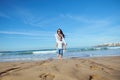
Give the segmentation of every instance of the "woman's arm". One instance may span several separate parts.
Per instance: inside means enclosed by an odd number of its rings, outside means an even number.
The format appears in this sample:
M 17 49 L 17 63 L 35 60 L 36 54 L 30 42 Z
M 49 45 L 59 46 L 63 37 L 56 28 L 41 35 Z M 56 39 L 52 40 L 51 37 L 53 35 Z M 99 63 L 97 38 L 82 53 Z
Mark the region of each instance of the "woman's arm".
M 65 38 L 62 38 L 62 42 L 63 41 L 66 46 L 67 44 L 65 40 Z

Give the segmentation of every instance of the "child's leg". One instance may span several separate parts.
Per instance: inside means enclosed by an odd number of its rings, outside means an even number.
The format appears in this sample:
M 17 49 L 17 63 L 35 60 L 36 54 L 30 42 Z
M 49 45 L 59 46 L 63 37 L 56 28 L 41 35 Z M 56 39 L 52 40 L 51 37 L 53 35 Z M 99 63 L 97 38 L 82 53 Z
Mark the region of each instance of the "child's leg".
M 61 49 L 57 52 L 60 53 L 58 55 L 58 59 L 62 60 L 63 54 L 63 49 Z
M 60 53 L 58 56 L 58 59 L 60 59 Z
M 60 59 L 60 50 L 58 48 L 58 59 Z
M 63 49 L 61 49 L 60 59 L 62 60 L 63 54 Z

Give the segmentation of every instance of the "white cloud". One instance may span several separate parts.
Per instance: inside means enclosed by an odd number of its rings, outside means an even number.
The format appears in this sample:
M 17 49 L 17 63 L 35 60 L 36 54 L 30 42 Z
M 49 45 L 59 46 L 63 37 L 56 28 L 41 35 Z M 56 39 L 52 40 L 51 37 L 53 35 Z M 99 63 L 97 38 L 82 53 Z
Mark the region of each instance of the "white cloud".
M 35 36 L 28 36 L 22 37 L 24 36 L 20 37 L 22 36 L 5 36 L 1 38 L 5 38 L 9 39 L 7 38 L 12 39 L 25 39 L 34 40 L 38 40 L 42 41 L 40 40 L 47 41 L 54 39 L 54 36 L 51 36 L 47 37 L 49 36 L 45 37 Z
M 36 14 L 32 12 L 28 9 L 23 8 L 25 9 L 17 7 L 16 10 L 16 15 L 19 16 L 20 20 L 22 20 L 24 24 L 30 25 L 34 27 L 39 27 L 43 28 L 51 25 L 52 23 L 55 24 L 54 22 L 59 18 L 57 17 L 55 17 L 47 16 L 39 14 L 39 16 L 36 12 Z
M 19 35 L 32 36 L 38 36 L 45 37 L 43 36 L 48 37 L 50 36 L 54 33 L 52 32 L 39 31 L 29 32 L 30 31 L 26 32 L 22 32 L 12 31 L 0 31 L 0 34 L 4 34 L 13 35 Z
M 89 24 L 106 24 L 106 25 L 110 24 L 110 18 L 106 18 L 100 19 L 92 17 L 88 17 L 79 15 L 74 15 L 66 14 L 62 14 L 61 17 L 64 17 L 75 20 L 76 21 L 77 21 Z

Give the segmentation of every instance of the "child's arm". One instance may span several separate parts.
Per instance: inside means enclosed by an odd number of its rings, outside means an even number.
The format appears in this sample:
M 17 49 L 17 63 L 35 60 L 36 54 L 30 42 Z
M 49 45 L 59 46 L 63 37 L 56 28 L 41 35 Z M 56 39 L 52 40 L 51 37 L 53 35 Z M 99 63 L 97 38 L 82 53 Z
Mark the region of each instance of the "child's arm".
M 58 46 L 58 43 L 56 43 L 56 50 Z
M 66 50 L 66 44 L 64 43 L 63 42 L 64 50 Z

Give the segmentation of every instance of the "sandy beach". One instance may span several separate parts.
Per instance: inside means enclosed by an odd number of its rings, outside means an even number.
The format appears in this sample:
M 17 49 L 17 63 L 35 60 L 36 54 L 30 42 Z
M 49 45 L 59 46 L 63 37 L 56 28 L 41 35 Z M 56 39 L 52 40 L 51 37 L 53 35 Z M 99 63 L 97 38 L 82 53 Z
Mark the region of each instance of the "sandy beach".
M 120 56 L 116 56 L 118 57 L 106 57 L 88 58 L 76 58 L 61 60 L 63 61 L 57 60 L 46 60 L 42 61 L 28 62 L 0 62 L 0 80 L 120 80 Z

